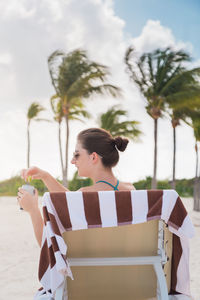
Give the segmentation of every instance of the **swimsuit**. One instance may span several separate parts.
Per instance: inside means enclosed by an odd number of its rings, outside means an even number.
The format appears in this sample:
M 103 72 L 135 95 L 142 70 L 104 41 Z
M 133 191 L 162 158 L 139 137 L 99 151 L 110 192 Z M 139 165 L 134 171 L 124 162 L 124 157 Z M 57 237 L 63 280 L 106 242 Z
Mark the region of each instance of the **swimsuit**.
M 117 180 L 117 184 L 115 186 L 108 182 L 103 180 L 100 180 L 95 183 L 98 183 L 102 182 L 106 184 L 107 184 L 112 187 L 114 187 L 112 188 L 116 191 L 120 191 L 118 190 L 119 180 Z

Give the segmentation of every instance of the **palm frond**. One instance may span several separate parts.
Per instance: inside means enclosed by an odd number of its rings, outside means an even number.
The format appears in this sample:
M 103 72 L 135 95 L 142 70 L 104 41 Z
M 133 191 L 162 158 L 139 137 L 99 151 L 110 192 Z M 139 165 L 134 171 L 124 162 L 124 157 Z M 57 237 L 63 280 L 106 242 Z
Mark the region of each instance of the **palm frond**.
M 40 121 L 38 122 L 42 121 L 49 122 L 53 122 L 51 120 L 43 118 L 37 118 L 33 120 L 36 121 Z
M 120 95 L 120 88 L 105 82 L 109 73 L 109 69 L 105 65 L 99 64 L 95 62 L 88 59 L 86 51 L 78 49 L 67 54 L 60 51 L 56 51 L 49 57 L 48 62 L 50 74 L 53 84 L 55 88 L 57 97 L 61 99 L 62 105 L 68 110 L 76 101 L 80 102 L 85 98 L 87 98 L 96 93 L 103 94 L 107 93 L 114 97 Z
M 28 109 L 27 116 L 28 120 L 30 120 L 36 118 L 40 112 L 45 110 L 45 108 L 38 103 L 37 102 L 33 102 Z
M 137 127 L 140 123 L 136 121 L 131 121 L 125 120 L 127 121 L 122 121 L 122 119 L 127 118 L 127 112 L 124 110 L 120 109 L 116 106 L 113 106 L 105 113 L 101 115 L 98 122 L 101 128 L 108 130 L 112 135 L 113 137 L 122 136 L 127 137 L 133 140 L 138 140 L 138 138 L 141 134 L 141 132 Z

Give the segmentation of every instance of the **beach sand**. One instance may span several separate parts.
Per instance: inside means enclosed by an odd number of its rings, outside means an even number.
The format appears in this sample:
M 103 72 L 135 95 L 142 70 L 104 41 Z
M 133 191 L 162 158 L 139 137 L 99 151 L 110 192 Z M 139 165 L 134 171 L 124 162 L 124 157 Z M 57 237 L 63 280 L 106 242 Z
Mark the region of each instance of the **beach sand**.
M 0 300 L 31 300 L 37 290 L 40 286 L 37 276 L 38 270 L 39 248 L 35 239 L 30 218 L 26 212 L 19 210 L 16 198 L 12 197 L 0 197 L 0 218 L 1 222 L 0 231 L 1 242 L 0 251 Z M 185 206 L 195 226 L 196 235 L 190 242 L 190 265 L 191 287 L 191 292 L 194 300 L 200 300 L 200 218 L 200 212 L 194 212 L 192 209 L 193 206 L 192 199 L 182 199 Z

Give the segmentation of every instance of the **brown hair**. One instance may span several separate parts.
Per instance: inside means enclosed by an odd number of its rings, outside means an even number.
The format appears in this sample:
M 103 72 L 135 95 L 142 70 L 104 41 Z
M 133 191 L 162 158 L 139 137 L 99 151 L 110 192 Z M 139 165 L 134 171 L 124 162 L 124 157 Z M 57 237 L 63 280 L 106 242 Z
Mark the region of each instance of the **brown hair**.
M 78 135 L 78 139 L 81 143 L 83 148 L 87 150 L 89 154 L 95 152 L 101 156 L 102 158 L 102 162 L 105 167 L 111 167 L 115 166 L 118 162 L 119 158 L 119 155 L 118 150 L 123 152 L 126 148 L 129 141 L 125 138 L 119 137 L 113 138 L 111 134 L 107 131 L 103 129 L 99 128 L 90 128 L 80 132 Z

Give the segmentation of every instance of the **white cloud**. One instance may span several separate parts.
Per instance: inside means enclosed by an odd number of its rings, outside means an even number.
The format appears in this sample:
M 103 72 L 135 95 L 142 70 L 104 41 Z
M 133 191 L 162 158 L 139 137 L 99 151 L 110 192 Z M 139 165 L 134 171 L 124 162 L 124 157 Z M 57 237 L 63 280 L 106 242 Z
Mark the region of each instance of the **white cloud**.
M 63 11 L 60 4 L 63 3 L 65 3 L 65 7 L 66 5 L 66 4 L 70 2 L 69 0 L 64 2 L 64 1 L 61 1 L 57 2 L 59 1 L 49 0 L 45 0 L 44 2 L 43 0 L 44 9 L 47 8 L 48 8 L 48 9 L 52 16 L 53 21 L 56 22 L 60 21 L 64 16 L 63 15 Z
M 7 1 L 5 0 L 1 0 L 0 5 L 0 15 L 3 19 L 18 18 L 28 18 L 33 16 L 35 12 L 35 10 L 34 8 L 30 8 L 31 4 L 31 1 L 23 0 L 17 1 L 19 0 L 11 0 Z
M 0 66 L 2 64 L 3 65 L 7 65 L 11 64 L 12 60 L 12 58 L 10 54 L 8 53 L 0 53 Z
M 192 50 L 192 45 L 188 42 L 186 43 L 182 41 L 177 41 L 174 36 L 171 30 L 171 29 L 161 25 L 160 21 L 158 20 L 148 20 L 142 31 L 140 36 L 133 38 L 132 42 L 133 44 L 136 48 L 138 52 L 149 52 L 159 48 L 163 49 L 167 47 L 170 47 L 177 50 L 178 49 L 185 49 L 189 51 L 190 53 Z

